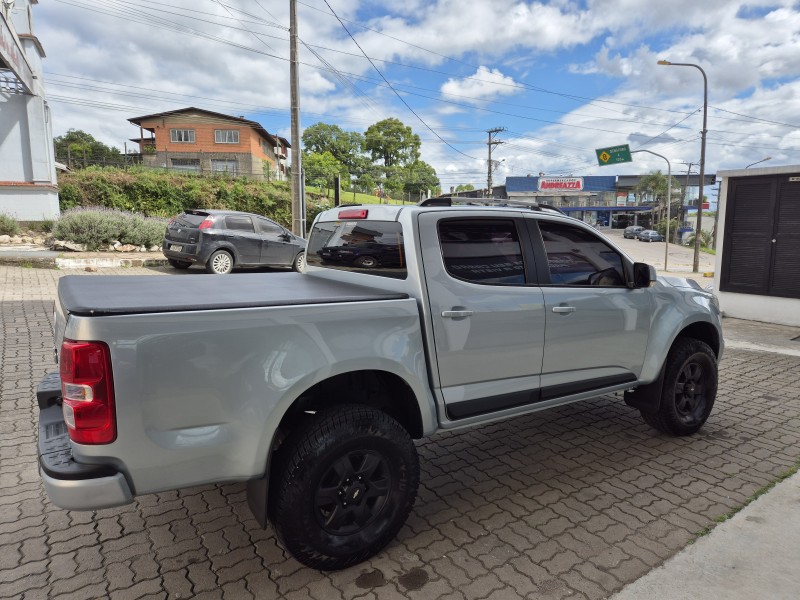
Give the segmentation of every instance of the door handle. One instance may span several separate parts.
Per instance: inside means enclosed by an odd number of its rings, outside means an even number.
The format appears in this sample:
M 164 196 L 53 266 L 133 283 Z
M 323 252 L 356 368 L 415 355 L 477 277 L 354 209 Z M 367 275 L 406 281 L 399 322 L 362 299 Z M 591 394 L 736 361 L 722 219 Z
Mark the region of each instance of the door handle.
M 570 306 L 557 306 L 552 308 L 553 313 L 561 314 L 565 314 L 572 313 L 576 311 L 576 307 Z
M 470 310 L 449 310 L 447 311 L 442 311 L 441 316 L 445 318 L 462 318 L 470 316 L 474 313 Z

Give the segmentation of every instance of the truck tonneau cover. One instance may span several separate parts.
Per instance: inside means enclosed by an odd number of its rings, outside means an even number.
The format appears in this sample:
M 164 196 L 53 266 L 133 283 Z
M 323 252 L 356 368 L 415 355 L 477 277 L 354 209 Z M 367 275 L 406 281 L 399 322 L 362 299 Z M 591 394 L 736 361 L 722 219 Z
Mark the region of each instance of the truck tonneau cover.
M 245 308 L 327 303 L 406 299 L 408 295 L 350 283 L 329 280 L 297 273 L 257 273 L 223 276 L 201 275 L 139 276 L 65 276 L 60 279 L 58 289 L 63 308 L 71 314 L 86 316 L 100 316 Z

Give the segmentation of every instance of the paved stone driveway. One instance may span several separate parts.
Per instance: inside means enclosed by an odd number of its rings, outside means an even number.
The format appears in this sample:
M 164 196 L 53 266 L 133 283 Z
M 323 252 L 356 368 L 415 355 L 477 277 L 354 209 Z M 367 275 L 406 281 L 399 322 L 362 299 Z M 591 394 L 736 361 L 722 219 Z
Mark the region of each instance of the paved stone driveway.
M 269 530 L 260 530 L 247 510 L 244 485 L 207 486 L 139 498 L 134 505 L 91 513 L 65 512 L 48 503 L 37 475 L 34 388 L 42 374 L 53 369 L 50 331 L 56 280 L 65 272 L 0 266 L 0 598 L 211 598 L 366 599 L 603 598 L 654 567 L 686 545 L 696 533 L 796 462 L 800 454 L 800 358 L 762 352 L 730 350 L 723 363 L 717 408 L 700 435 L 678 440 L 655 434 L 616 395 L 467 431 L 439 435 L 419 444 L 423 474 L 420 495 L 410 519 L 396 541 L 372 561 L 341 572 L 322 573 L 305 568 L 286 555 Z M 117 274 L 166 273 L 155 269 L 119 269 Z

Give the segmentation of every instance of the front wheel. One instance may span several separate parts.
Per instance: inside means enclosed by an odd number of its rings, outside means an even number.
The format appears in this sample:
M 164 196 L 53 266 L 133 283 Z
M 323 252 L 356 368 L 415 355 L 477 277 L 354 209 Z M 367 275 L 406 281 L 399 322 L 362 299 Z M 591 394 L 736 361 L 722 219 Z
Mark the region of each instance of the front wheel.
M 276 453 L 270 514 L 279 539 L 297 560 L 310 567 L 323 570 L 338 570 L 361 562 L 375 555 L 392 540 L 405 522 L 415 502 L 419 479 L 419 465 L 416 449 L 409 435 L 399 423 L 382 411 L 359 405 L 343 405 L 319 412 L 288 438 Z
M 357 266 L 364 268 L 374 268 L 378 266 L 378 261 L 375 257 L 369 256 L 361 256 L 354 261 Z
M 234 262 L 233 256 L 225 250 L 216 250 L 210 257 L 206 265 L 206 272 L 214 274 L 227 274 L 231 272 L 233 268 Z
M 670 351 L 665 368 L 665 373 L 660 404 L 656 412 L 641 411 L 642 416 L 647 423 L 659 431 L 676 436 L 683 436 L 695 433 L 703 426 L 709 416 L 715 401 L 718 382 L 716 358 L 711 348 L 702 341 L 690 338 L 678 338 Z

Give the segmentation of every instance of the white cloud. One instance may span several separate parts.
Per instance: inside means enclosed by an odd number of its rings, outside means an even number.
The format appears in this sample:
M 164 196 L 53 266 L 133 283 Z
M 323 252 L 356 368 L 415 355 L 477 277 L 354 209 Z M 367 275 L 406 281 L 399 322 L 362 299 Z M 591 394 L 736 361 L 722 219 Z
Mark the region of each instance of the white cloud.
M 481 65 L 472 76 L 460 79 L 450 78 L 441 87 L 441 93 L 445 96 L 467 102 L 478 103 L 501 96 L 519 93 L 520 90 L 513 78 L 503 75 L 499 69 L 490 69 Z

